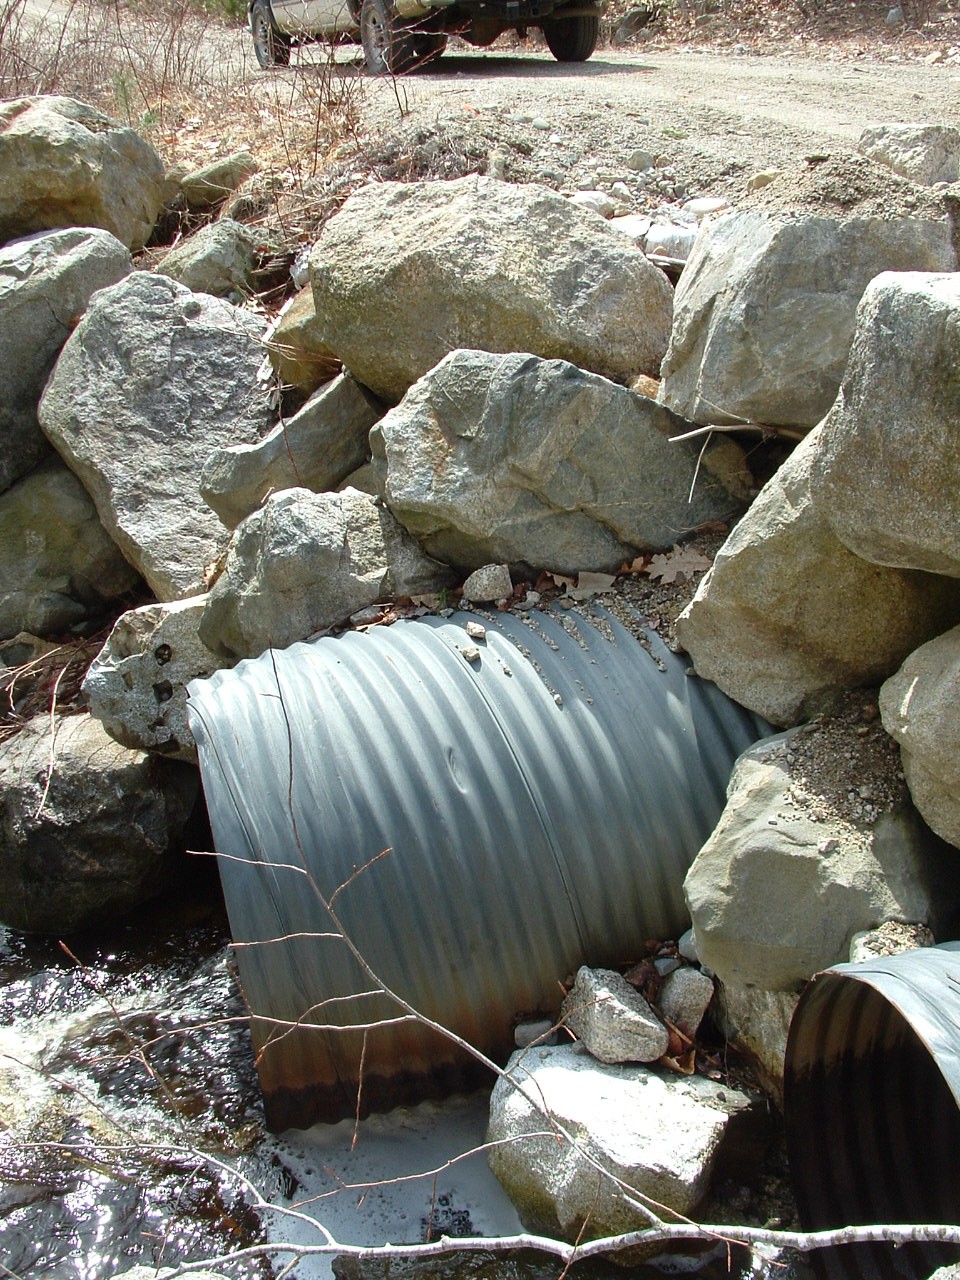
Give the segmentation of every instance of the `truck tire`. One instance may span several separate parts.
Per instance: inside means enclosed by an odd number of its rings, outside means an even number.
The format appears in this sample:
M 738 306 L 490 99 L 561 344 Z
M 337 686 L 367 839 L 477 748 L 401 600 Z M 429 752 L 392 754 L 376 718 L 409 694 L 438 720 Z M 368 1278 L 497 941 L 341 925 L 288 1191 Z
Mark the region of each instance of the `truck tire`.
M 370 75 L 399 75 L 417 65 L 422 59 L 416 33 L 393 13 L 390 0 L 362 0 L 360 15 L 360 33 L 366 68 Z
M 290 61 L 290 37 L 276 30 L 266 0 L 254 0 L 250 13 L 250 26 L 253 38 L 255 54 L 259 65 L 263 69 L 268 69 L 274 66 L 288 66 Z
M 563 62 L 581 62 L 587 60 L 595 50 L 599 35 L 599 14 L 588 14 L 565 17 L 559 17 L 545 21 L 542 28 L 545 40 L 550 51 L 557 60 Z

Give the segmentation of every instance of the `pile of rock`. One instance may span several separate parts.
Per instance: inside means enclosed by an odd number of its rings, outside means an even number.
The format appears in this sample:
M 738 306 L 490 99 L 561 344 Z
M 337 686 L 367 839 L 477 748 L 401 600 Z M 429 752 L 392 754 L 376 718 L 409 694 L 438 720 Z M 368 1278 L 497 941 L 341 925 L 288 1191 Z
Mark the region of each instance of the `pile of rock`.
M 252 158 L 173 180 L 144 141 L 79 102 L 30 98 L 0 108 L 0 350 L 10 377 L 0 417 L 0 640 L 29 633 L 40 643 L 117 615 L 132 592 L 147 603 L 123 613 L 85 681 L 93 718 L 29 725 L 0 748 L 0 918 L 24 928 L 67 930 L 127 908 L 160 886 L 196 788 L 184 686 L 221 665 L 324 632 L 387 598 L 441 591 L 493 560 L 529 577 L 535 570 L 608 572 L 679 541 L 692 528 L 737 517 L 755 492 L 744 449 L 728 432 L 697 439 L 696 425 L 775 430 L 802 441 L 735 527 L 678 626 L 698 673 L 790 733 L 760 743 L 736 768 L 726 814 L 690 872 L 687 889 L 700 957 L 717 973 L 728 1020 L 755 1049 L 776 1088 L 778 1047 L 798 987 L 818 968 L 844 958 L 854 935 L 893 919 L 943 929 L 960 903 L 959 845 L 960 449 L 960 284 L 955 190 L 916 185 L 955 180 L 960 141 L 944 132 L 872 134 L 858 156 L 812 157 L 761 184 L 742 208 L 692 207 L 677 222 L 689 260 L 676 291 L 649 259 L 652 232 L 605 221 L 587 199 L 476 176 L 445 182 L 377 184 L 354 194 L 328 222 L 309 257 L 310 283 L 265 336 L 259 312 L 244 304 L 258 250 L 249 230 L 222 217 L 147 272 L 131 264 L 165 207 L 213 208 L 253 167 Z M 850 784 L 844 804 L 828 804 L 811 763 L 845 725 L 844 761 L 877 744 L 876 715 L 842 706 L 846 690 L 883 683 L 878 714 L 899 743 L 913 807 L 904 789 L 876 789 L 889 764 Z M 46 857 L 56 843 L 62 882 L 72 886 L 82 862 L 97 892 L 45 898 Z M 642 1079 L 647 1098 L 662 1091 L 655 1068 L 594 1067 L 590 1089 Z M 557 1167 L 549 1221 L 576 1234 L 582 1210 L 558 1207 L 582 1173 Z M 513 1066 L 516 1073 L 586 1062 L 584 1048 L 535 1048 Z M 709 1081 L 687 1081 L 690 1102 L 719 1114 Z M 88 815 L 119 794 L 115 825 L 106 836 Z M 504 1103 L 525 1114 L 530 1094 L 504 1086 Z M 65 766 L 72 754 L 87 762 L 82 792 Z M 650 1027 L 652 1060 L 663 1056 L 662 1028 Z M 704 1187 L 696 1178 L 677 1205 L 693 1206 Z M 573 1009 L 585 1045 L 593 1033 Z

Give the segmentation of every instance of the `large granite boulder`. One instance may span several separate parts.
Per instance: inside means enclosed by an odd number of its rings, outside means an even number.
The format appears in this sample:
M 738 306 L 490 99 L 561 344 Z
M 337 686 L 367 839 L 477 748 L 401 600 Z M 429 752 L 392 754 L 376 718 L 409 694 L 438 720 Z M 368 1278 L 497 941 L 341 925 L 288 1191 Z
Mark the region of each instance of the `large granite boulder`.
M 20 732 L 0 745 L 0 921 L 18 930 L 65 933 L 115 920 L 171 883 L 183 846 L 184 829 L 198 794 L 199 777 L 191 766 L 161 760 L 120 746 L 88 715 L 52 719 L 46 713 L 27 722 Z
M 203 497 L 227 526 L 233 528 L 273 493 L 292 488 L 307 488 L 317 492 L 334 490 L 369 458 L 369 431 L 383 413 L 382 406 L 348 375 L 341 375 L 318 390 L 296 414 L 282 421 L 262 439 L 253 443 L 215 449 L 202 470 L 200 488 Z
M 208 597 L 204 595 L 166 604 L 152 604 L 124 613 L 116 622 L 101 652 L 91 665 L 83 682 L 83 692 L 92 713 L 115 740 L 132 749 L 144 750 L 196 763 L 197 755 L 186 712 L 186 686 L 192 679 L 207 677 L 225 664 L 200 641 L 197 631 Z
M 98 229 L 72 228 L 50 233 L 39 233 L 0 247 L 0 367 L 4 372 L 4 389 L 0 404 L 0 492 L 28 472 L 51 451 L 37 421 L 38 402 L 59 352 L 96 291 L 121 279 L 133 269 L 129 252 L 112 234 Z
M 199 628 L 200 639 L 214 652 L 227 658 L 254 657 L 270 647 L 282 648 L 335 624 L 367 605 L 399 595 L 434 591 L 452 580 L 447 568 L 428 558 L 385 508 L 372 497 L 354 490 L 317 494 L 298 487 L 271 496 L 266 503 L 238 526 L 231 542 L 224 570 L 213 588 Z
M 794 724 L 832 705 L 840 691 L 851 687 L 878 683 L 894 672 L 910 651 L 960 620 L 960 586 L 954 580 L 926 573 L 871 564 L 846 549 L 833 532 L 813 498 L 811 476 L 823 430 L 812 431 L 766 485 L 719 552 L 692 601 L 678 621 L 677 634 L 700 675 L 717 683 L 727 694 L 778 725 Z
M 383 399 L 396 403 L 413 383 L 453 349 L 470 347 L 499 352 L 523 351 L 563 359 L 624 383 L 638 373 L 656 374 L 668 340 L 672 310 L 672 289 L 663 274 L 648 262 L 643 252 L 592 212 L 579 208 L 548 188 L 507 183 L 476 175 L 449 181 L 371 184 L 354 195 L 326 224 L 309 260 L 319 332 L 352 373 Z
M 659 549 L 676 541 L 682 530 L 735 513 L 749 491 L 750 478 L 740 449 L 724 437 L 703 455 L 695 484 L 701 442 L 670 442 L 689 425 L 648 399 L 563 361 L 516 353 L 501 355 L 480 351 L 455 351 L 419 381 L 370 433 L 374 463 L 383 476 L 387 505 L 430 554 L 467 572 L 491 561 L 571 572 L 614 569 L 641 549 Z
M 840 395 L 824 421 L 821 443 L 813 463 L 812 488 L 816 509 L 844 545 L 858 555 L 875 563 L 960 576 L 960 306 L 960 274 L 891 273 L 882 273 L 867 288 L 858 312 L 856 332 Z
M 54 635 L 103 614 L 108 603 L 133 589 L 140 582 L 136 570 L 126 561 L 102 525 L 92 501 L 76 477 L 57 460 L 46 463 L 0 495 L 0 638 L 8 638 L 24 630 L 42 636 Z
M 262 357 L 258 317 L 223 300 L 190 291 L 166 277 L 137 271 L 118 284 L 99 293 L 62 351 L 41 402 L 39 419 L 44 432 L 90 492 L 106 528 L 161 601 L 202 593 L 210 570 L 227 541 L 227 531 L 199 494 L 201 468 L 215 447 L 255 440 L 267 430 L 272 417 L 266 393 L 256 381 Z
M 658 1212 L 665 1209 L 691 1216 L 707 1193 L 714 1168 L 721 1159 L 743 1175 L 759 1154 L 755 1139 L 762 1124 L 754 1096 L 702 1076 L 671 1076 L 643 1066 L 601 1065 L 577 1044 L 527 1049 L 513 1055 L 493 1091 L 487 1140 L 489 1165 L 512 1199 L 526 1228 L 571 1240 L 597 1237 L 643 1228 L 650 1220 L 629 1202 L 623 1185 Z M 551 1130 L 555 1121 L 578 1145 Z
M 746 421 L 811 429 L 830 408 L 840 384 L 854 330 L 856 308 L 869 281 L 882 271 L 953 271 L 958 265 L 943 202 L 863 157 L 835 157 L 801 170 L 788 170 L 737 210 L 718 216 L 703 226 L 677 288 L 673 332 L 663 365 L 661 399 L 673 410 L 700 423 Z
M 960 175 L 960 130 L 946 125 L 907 123 L 889 123 L 869 127 L 861 133 L 858 143 L 858 151 L 887 166 L 901 176 L 918 184 L 955 183 Z
M 960 627 L 956 627 L 913 651 L 899 670 L 884 683 L 880 696 L 880 708 L 885 728 L 899 743 L 905 775 L 914 803 L 932 829 L 955 846 L 960 846 Z
M 72 226 L 100 227 L 110 232 L 131 250 L 143 247 L 151 233 L 163 203 L 164 167 L 155 149 L 132 129 L 121 125 L 93 107 L 68 97 L 24 97 L 0 104 L 0 242 L 41 230 Z
M 956 915 L 960 894 L 960 857 L 926 828 L 901 786 L 896 748 L 875 721 L 866 723 L 867 735 L 860 735 L 861 724 L 854 717 L 827 720 L 761 741 L 740 757 L 731 776 L 726 806 L 718 824 L 690 867 L 684 886 L 701 960 L 725 984 L 794 992 L 817 971 L 847 959 L 853 935 L 888 920 L 929 923 L 935 933 Z

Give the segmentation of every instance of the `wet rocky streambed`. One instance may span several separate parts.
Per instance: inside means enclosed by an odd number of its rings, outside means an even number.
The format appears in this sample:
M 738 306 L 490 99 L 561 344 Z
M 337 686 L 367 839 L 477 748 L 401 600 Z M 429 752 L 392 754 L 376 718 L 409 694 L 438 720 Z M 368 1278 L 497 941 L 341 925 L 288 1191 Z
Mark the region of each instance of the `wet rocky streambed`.
M 234 978 L 227 926 L 215 874 L 206 874 L 181 891 L 179 904 L 159 903 L 117 929 L 71 938 L 67 948 L 55 939 L 0 932 L 0 1268 L 21 1280 L 107 1280 L 138 1264 L 157 1266 L 208 1259 L 268 1242 L 320 1243 L 310 1217 L 323 1222 L 342 1243 L 417 1241 L 440 1235 L 511 1234 L 521 1229 L 515 1212 L 479 1153 L 443 1166 L 483 1141 L 488 1106 L 485 1094 L 398 1110 L 386 1116 L 276 1136 L 266 1133 L 243 1003 Z M 563 1271 L 560 1261 L 539 1256 L 474 1256 L 418 1264 L 425 1273 L 502 1280 L 541 1280 Z M 762 1199 L 784 1194 L 776 1152 L 762 1189 L 729 1188 L 724 1208 L 744 1221 L 763 1221 Z M 628 1273 L 648 1277 L 693 1270 L 705 1276 L 730 1274 L 724 1248 L 709 1260 L 677 1257 Z M 298 1277 L 384 1275 L 385 1267 L 315 1256 L 297 1262 Z M 234 1280 L 278 1276 L 290 1254 L 233 1259 L 217 1269 Z M 247 1178 L 276 1209 L 255 1213 L 242 1179 Z M 773 1274 L 762 1261 L 742 1255 L 733 1273 Z M 593 1277 L 625 1274 L 610 1264 L 580 1264 L 576 1270 Z M 442 1172 L 410 1181 L 406 1175 L 438 1169 Z M 777 1264 L 780 1280 L 797 1273 Z

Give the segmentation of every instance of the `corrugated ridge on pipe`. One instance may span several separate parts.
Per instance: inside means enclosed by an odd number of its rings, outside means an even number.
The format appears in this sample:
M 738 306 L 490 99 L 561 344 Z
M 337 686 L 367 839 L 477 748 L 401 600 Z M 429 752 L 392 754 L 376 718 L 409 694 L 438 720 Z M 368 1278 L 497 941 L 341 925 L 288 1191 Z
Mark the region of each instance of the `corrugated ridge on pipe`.
M 427 617 L 276 650 L 190 686 L 190 709 L 215 840 L 235 940 L 288 939 L 239 950 L 239 971 L 251 1007 L 261 1083 L 271 1127 L 301 1126 L 354 1114 L 363 1054 L 362 1112 L 467 1083 L 471 1064 L 462 1051 L 423 1027 L 404 1023 L 364 1033 L 350 1027 L 398 1012 L 384 996 L 357 996 L 371 986 L 340 940 L 288 936 L 329 931 L 330 921 L 304 875 L 269 863 L 306 867 L 326 897 L 383 850 L 391 851 L 354 878 L 335 903 L 346 929 L 376 972 L 421 1011 L 493 1056 L 507 1055 L 518 1016 L 559 1008 L 559 980 L 582 964 L 629 962 L 646 938 L 675 936 L 686 924 L 681 882 L 691 861 L 719 818 L 733 761 L 766 727 L 710 685 L 685 675 L 686 663 L 649 634 L 650 653 L 615 617 L 599 609 L 595 621 L 559 611 L 522 618 L 505 613 Z M 312 1015 L 339 1030 L 281 1029 L 332 997 L 346 997 Z M 487 626 L 479 645 L 465 633 L 467 621 Z

